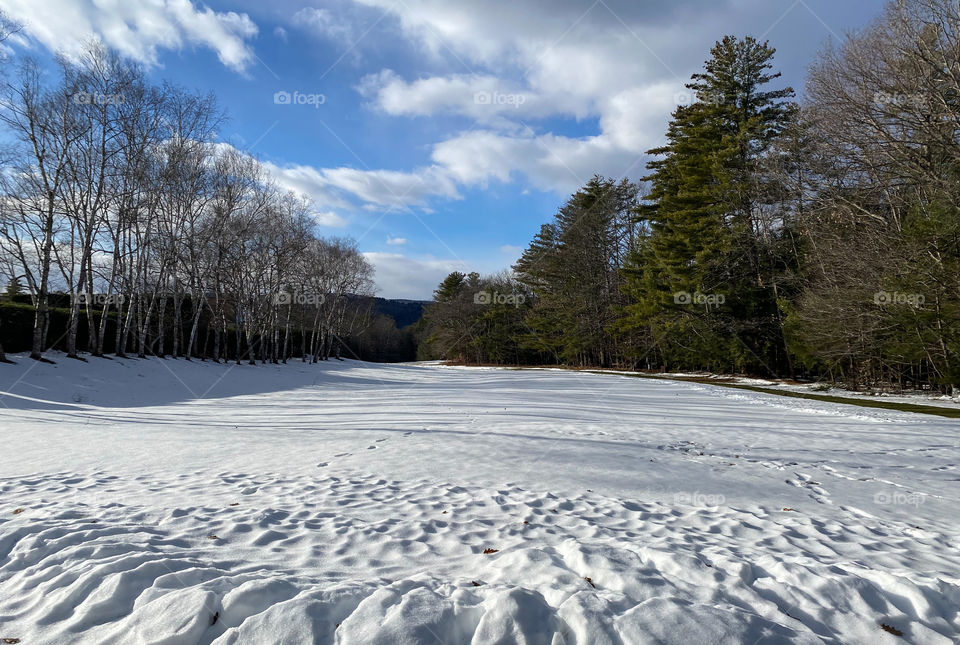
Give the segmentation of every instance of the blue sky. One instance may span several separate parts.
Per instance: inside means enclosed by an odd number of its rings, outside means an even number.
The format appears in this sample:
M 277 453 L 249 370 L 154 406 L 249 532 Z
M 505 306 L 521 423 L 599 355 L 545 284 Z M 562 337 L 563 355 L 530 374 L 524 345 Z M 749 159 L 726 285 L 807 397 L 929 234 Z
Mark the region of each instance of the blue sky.
M 55 49 L 71 53 L 93 36 L 144 63 L 156 79 L 215 93 L 230 118 L 219 134 L 224 141 L 258 155 L 280 184 L 313 197 L 318 229 L 324 235 L 353 237 L 375 266 L 380 296 L 426 299 L 449 270 L 492 272 L 508 268 L 542 223 L 547 221 L 567 196 L 595 174 L 636 179 L 644 174 L 645 151 L 659 144 L 672 108 L 688 98 L 682 84 L 701 66 L 712 44 L 726 33 L 767 38 L 778 51 L 776 62 L 786 82 L 802 93 L 805 70 L 823 45 L 867 24 L 884 8 L 882 0 L 711 0 L 707 1 L 633 0 L 335 0 L 330 2 L 143 0 L 0 0 L 0 8 L 26 26 L 14 47 L 45 58 Z

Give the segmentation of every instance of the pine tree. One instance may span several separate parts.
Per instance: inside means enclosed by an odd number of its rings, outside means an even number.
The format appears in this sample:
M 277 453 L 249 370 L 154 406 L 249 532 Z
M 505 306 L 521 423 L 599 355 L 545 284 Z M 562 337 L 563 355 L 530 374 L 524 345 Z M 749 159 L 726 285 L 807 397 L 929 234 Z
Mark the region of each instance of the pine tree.
M 12 278 L 8 283 L 4 294 L 6 298 L 11 301 L 14 301 L 16 297 L 21 295 L 23 293 L 23 289 L 17 278 Z
M 551 353 L 556 361 L 575 365 L 611 365 L 619 360 L 618 349 L 611 328 L 623 303 L 621 269 L 631 242 L 633 229 L 630 214 L 636 203 L 637 186 L 626 180 L 616 181 L 595 176 L 560 208 L 553 223 L 544 226 L 514 267 L 520 281 L 537 296 L 535 305 L 527 319 L 529 330 L 526 342 L 530 348 Z
M 726 37 L 716 43 L 702 73 L 694 74 L 687 87 L 695 92 L 696 102 L 674 110 L 665 146 L 648 151 L 659 158 L 648 163 L 650 190 L 636 216 L 646 236 L 640 240 L 626 272 L 626 290 L 633 300 L 620 327 L 628 330 L 638 326 L 650 326 L 655 350 L 665 362 L 677 362 L 686 367 L 741 369 L 767 365 L 771 353 L 784 358 L 782 334 L 777 333 L 776 296 L 772 288 L 777 261 L 770 257 L 771 237 L 778 235 L 765 210 L 777 199 L 766 183 L 761 161 L 771 145 L 789 125 L 795 106 L 787 100 L 794 94 L 791 88 L 768 90 L 764 87 L 780 75 L 772 71 L 773 48 L 752 38 Z
M 437 302 L 449 302 L 456 299 L 465 283 L 467 279 L 467 275 L 456 271 L 449 274 L 440 284 L 434 292 L 434 297 Z

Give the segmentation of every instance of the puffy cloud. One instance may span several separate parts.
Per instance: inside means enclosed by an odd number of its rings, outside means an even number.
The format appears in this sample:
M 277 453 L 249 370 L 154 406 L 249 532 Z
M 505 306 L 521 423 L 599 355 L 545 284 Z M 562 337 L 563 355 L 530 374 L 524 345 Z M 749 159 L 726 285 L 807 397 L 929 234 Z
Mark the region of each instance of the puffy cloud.
M 484 185 L 493 179 L 507 182 L 515 172 L 524 175 L 529 184 L 540 190 L 566 194 L 574 191 L 597 173 L 610 177 L 618 177 L 635 174 L 642 165 L 647 144 L 632 149 L 621 146 L 610 136 L 605 134 L 580 138 L 573 138 L 549 134 L 520 137 L 509 136 L 487 131 L 473 131 L 451 138 L 435 145 L 432 154 L 433 160 L 448 171 L 457 181 L 466 184 Z
M 682 3 L 671 0 L 603 0 L 589 5 L 575 0 L 492 0 L 482 3 L 452 3 L 445 0 L 353 0 L 393 14 L 407 40 L 435 57 L 430 68 L 442 70 L 445 62 L 457 71 L 407 79 L 389 68 L 365 77 L 357 88 L 378 109 L 387 115 L 417 117 L 456 113 L 475 121 L 473 129 L 435 143 L 432 159 L 461 185 L 525 178 L 532 187 L 566 194 L 596 173 L 617 177 L 630 173 L 634 178 L 642 172 L 646 150 L 659 144 L 672 109 L 685 98 L 684 84 L 708 55 L 708 49 L 723 32 L 764 34 L 783 20 L 784 10 L 759 0 L 722 0 Z M 562 126 L 549 119 L 596 119 L 597 130 L 583 137 L 564 136 Z M 787 11 L 813 12 L 804 2 Z
M 702 59 L 702 51 L 688 52 L 690 42 L 705 32 L 715 33 L 719 25 L 740 21 L 745 13 L 763 7 L 763 0 L 715 0 L 697 3 L 679 3 L 674 0 L 606 0 L 591 4 L 576 0 L 490 0 L 482 3 L 450 2 L 446 0 L 415 0 L 399 3 L 390 0 L 354 0 L 358 4 L 373 7 L 392 13 L 409 39 L 432 53 L 444 55 L 452 51 L 463 65 L 497 67 L 512 66 L 517 73 L 536 72 L 538 67 L 551 68 L 551 62 L 561 58 L 577 64 L 565 71 L 570 86 L 589 85 L 597 78 L 641 65 L 664 67 L 657 59 L 680 60 Z M 613 66 L 598 67 L 595 62 L 617 62 Z
M 484 185 L 491 179 L 508 182 L 515 171 L 524 176 L 538 189 L 566 193 L 598 173 L 618 177 L 643 167 L 637 164 L 647 150 L 659 143 L 667 117 L 683 94 L 683 84 L 674 80 L 663 80 L 611 93 L 565 101 L 507 84 L 492 76 L 464 76 L 434 77 L 407 83 L 389 70 L 363 80 L 361 91 L 374 98 L 376 106 L 391 115 L 426 116 L 441 112 L 454 112 L 465 115 L 488 127 L 454 136 L 434 144 L 432 160 L 462 185 Z M 586 105 L 593 105 L 600 127 L 599 134 L 581 137 L 567 137 L 549 133 L 536 135 L 525 120 L 561 114 L 575 115 L 586 110 Z
M 431 164 L 406 171 L 341 168 L 316 170 L 315 183 L 337 195 L 351 195 L 371 209 L 417 206 L 425 208 L 431 199 L 458 199 L 462 188 L 521 180 L 526 187 L 567 195 L 597 173 L 610 177 L 641 176 L 648 150 L 661 144 L 669 115 L 677 104 L 685 101 L 684 83 L 700 66 L 716 36 L 746 15 L 764 30 L 783 15 L 758 0 L 727 0 L 682 5 L 666 0 L 637 3 L 630 0 L 607 0 L 588 6 L 574 0 L 492 0 L 487 3 L 451 3 L 444 0 L 424 0 L 395 3 L 391 0 L 354 0 L 354 4 L 372 7 L 394 17 L 407 41 L 438 57 L 427 68 L 444 70 L 444 62 L 458 71 L 410 78 L 388 68 L 362 78 L 356 89 L 381 113 L 396 117 L 428 117 L 444 114 L 462 115 L 473 121 L 470 127 L 432 142 Z M 297 14 L 317 28 L 331 31 L 335 25 L 330 10 L 310 9 Z M 591 120 L 577 128 L 581 135 L 571 137 L 563 120 Z
M 625 140 L 608 133 L 580 138 L 530 132 L 518 136 L 490 130 L 469 131 L 434 144 L 431 155 L 434 164 L 408 171 L 358 169 L 349 167 L 317 168 L 311 166 L 266 164 L 270 172 L 284 187 L 309 195 L 322 207 L 345 208 L 355 201 L 372 210 L 388 209 L 402 212 L 416 206 L 424 211 L 431 199 L 462 199 L 458 186 L 486 186 L 493 181 L 507 183 L 519 175 L 538 190 L 563 194 L 571 193 L 597 173 L 610 177 L 632 176 L 643 170 L 644 151 L 660 143 L 656 130 L 631 121 L 625 116 L 621 125 Z
M 246 13 L 218 12 L 206 7 L 199 9 L 189 0 L 153 0 L 145 2 L 123 0 L 5 0 L 4 9 L 10 16 L 23 24 L 25 33 L 52 50 L 75 56 L 91 38 L 96 38 L 125 55 L 147 64 L 157 64 L 158 49 L 180 49 L 187 45 L 212 49 L 223 64 L 237 71 L 244 71 L 255 57 L 246 41 L 257 34 L 258 28 Z
M 407 37 L 432 52 L 450 51 L 468 72 L 406 79 L 390 69 L 365 77 L 357 88 L 378 110 L 393 116 L 429 116 L 446 113 L 467 116 L 481 126 L 435 143 L 432 155 L 433 162 L 460 185 L 484 185 L 493 180 L 505 182 L 521 177 L 537 189 L 566 194 L 597 173 L 615 177 L 640 174 L 645 152 L 657 143 L 689 73 L 701 62 L 705 51 L 690 52 L 689 41 L 698 37 L 697 29 L 715 28 L 706 18 L 712 13 L 720 14 L 732 0 L 723 0 L 700 10 L 697 22 L 690 21 L 689 11 L 668 2 L 600 2 L 588 8 L 571 0 L 538 0 L 521 3 L 499 0 L 482 5 L 428 0 L 395 4 L 385 0 L 356 0 L 394 13 Z M 546 118 L 598 119 L 598 133 L 573 138 L 550 131 Z M 545 129 L 538 134 L 531 127 Z
M 585 104 L 577 107 L 559 105 L 553 98 L 531 90 L 516 82 L 509 82 L 492 75 L 482 74 L 459 74 L 429 77 L 407 82 L 391 69 L 364 77 L 356 89 L 369 98 L 374 106 L 387 114 L 397 116 L 430 116 L 442 112 L 464 114 L 482 123 L 509 126 L 510 119 L 523 118 L 541 118 L 568 109 L 570 115 L 582 116 L 588 113 Z
M 306 165 L 291 164 L 281 165 L 270 162 L 264 162 L 264 167 L 282 188 L 307 196 L 312 199 L 320 209 L 344 209 L 352 207 L 352 203 L 336 192 L 325 179 L 322 170 Z
M 342 228 L 347 227 L 348 221 L 333 211 L 326 211 L 324 212 L 318 212 L 313 214 L 313 218 L 316 223 L 321 226 L 333 228 Z

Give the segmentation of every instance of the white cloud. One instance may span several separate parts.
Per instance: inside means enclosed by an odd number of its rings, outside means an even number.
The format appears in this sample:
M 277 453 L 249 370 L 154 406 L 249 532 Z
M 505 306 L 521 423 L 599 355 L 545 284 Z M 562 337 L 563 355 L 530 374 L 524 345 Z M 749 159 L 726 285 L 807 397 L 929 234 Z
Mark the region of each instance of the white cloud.
M 523 247 L 512 245 L 503 245 L 499 248 L 502 253 L 515 256 L 519 256 L 523 251 Z
M 363 78 L 357 89 L 379 110 L 389 115 L 415 117 L 457 113 L 475 121 L 469 131 L 435 143 L 431 159 L 460 185 L 484 185 L 492 180 L 507 182 L 523 176 L 535 188 L 567 194 L 597 173 L 613 177 L 641 175 L 646 151 L 659 144 L 670 114 L 691 73 L 700 67 L 709 47 L 733 15 L 762 14 L 761 0 L 724 0 L 692 6 L 665 0 L 609 0 L 589 6 L 574 0 L 493 0 L 483 3 L 452 3 L 442 0 L 395 3 L 391 0 L 354 0 L 395 14 L 406 37 L 440 60 L 456 66 L 457 73 L 405 79 L 389 68 Z M 597 119 L 598 131 L 586 136 L 572 137 L 553 132 L 535 132 L 545 118 Z M 736 3 L 738 12 L 727 11 Z
M 485 186 L 490 180 L 509 181 L 514 172 L 524 175 L 530 184 L 540 190 L 564 194 L 571 193 L 584 184 L 596 173 L 616 178 L 626 175 L 634 175 L 643 167 L 644 151 L 658 140 L 653 138 L 633 148 L 621 146 L 611 137 L 605 134 L 580 138 L 565 137 L 552 134 L 535 135 L 531 133 L 524 137 L 508 136 L 488 131 L 474 131 L 440 142 L 433 147 L 432 159 L 460 183 Z
M 293 24 L 307 29 L 316 34 L 329 39 L 343 43 L 352 43 L 355 39 L 354 29 L 351 23 L 341 18 L 345 13 L 339 10 L 336 14 L 328 9 L 321 9 L 308 7 L 299 10 L 292 17 Z
M 313 214 L 313 218 L 316 223 L 321 226 L 335 228 L 342 228 L 347 226 L 348 222 L 343 217 L 332 211 L 327 211 L 323 212 L 318 212 Z
M 322 171 L 311 166 L 294 164 L 280 165 L 270 162 L 263 162 L 264 167 L 282 188 L 307 196 L 312 199 L 320 209 L 346 209 L 352 207 L 351 203 L 346 199 L 338 194 L 324 177 Z
M 347 167 L 324 168 L 295 164 L 282 165 L 264 161 L 265 168 L 283 188 L 307 195 L 322 208 L 333 209 L 355 209 L 357 205 L 372 211 L 408 211 L 414 206 L 426 211 L 425 204 L 432 198 L 461 199 L 454 180 L 447 169 L 434 165 L 407 172 L 380 169 L 374 170 L 364 170 Z
M 304 165 L 281 165 L 264 163 L 268 170 L 284 188 L 310 196 L 323 208 L 354 208 L 354 202 L 369 211 L 407 211 L 413 207 L 429 212 L 427 205 L 432 199 L 462 199 L 459 186 L 487 186 L 493 181 L 507 183 L 520 174 L 532 186 L 540 190 L 565 195 L 573 192 L 597 173 L 610 177 L 633 176 L 643 169 L 644 151 L 660 142 L 655 130 L 636 127 L 631 134 L 633 145 L 622 145 L 609 135 L 574 138 L 551 134 L 516 136 L 489 130 L 471 131 L 448 139 L 434 145 L 431 156 L 434 164 L 409 171 L 355 169 L 350 167 L 320 168 Z
M 159 49 L 180 49 L 187 45 L 212 49 L 223 64 L 237 71 L 243 71 L 255 57 L 247 41 L 258 33 L 257 27 L 246 13 L 217 12 L 207 7 L 199 9 L 189 0 L 154 0 L 150 2 L 133 2 L 126 0 L 4 0 L 4 9 L 10 16 L 23 24 L 25 32 L 51 50 L 75 56 L 91 38 L 96 38 L 130 58 L 152 65 L 157 63 Z
M 484 124 L 493 124 L 509 129 L 517 127 L 510 119 L 544 117 L 566 110 L 571 116 L 585 116 L 588 112 L 585 105 L 560 105 L 553 99 L 515 82 L 507 82 L 492 75 L 468 74 L 427 77 L 407 82 L 391 69 L 364 77 L 357 87 L 361 94 L 370 99 L 374 107 L 392 116 L 429 116 L 443 112 L 464 114 Z
M 679 3 L 674 0 L 612 0 L 591 4 L 576 0 L 492 0 L 470 3 L 445 0 L 424 0 L 398 3 L 393 0 L 354 0 L 359 4 L 391 12 L 409 39 L 448 61 L 451 49 L 466 66 L 497 68 L 512 66 L 515 72 L 535 74 L 541 69 L 555 67 L 551 61 L 563 59 L 572 64 L 566 71 L 564 83 L 571 86 L 589 86 L 594 83 L 606 83 L 605 76 L 629 74 L 637 65 L 660 69 L 665 66 L 657 60 L 702 62 L 703 52 L 690 47 L 691 42 L 706 32 L 712 39 L 732 22 L 743 23 L 743 14 L 766 5 L 765 0 L 716 0 L 712 2 Z M 777 18 L 783 12 L 774 8 L 766 12 Z M 612 61 L 617 65 L 601 66 L 594 64 Z M 733 4 L 738 8 L 736 12 L 729 11 Z
M 432 159 L 439 165 L 443 166 L 459 183 L 471 185 L 476 184 L 484 185 L 491 179 L 507 182 L 510 178 L 510 171 L 522 161 L 520 157 L 530 157 L 534 139 L 519 139 L 508 137 L 485 131 L 477 131 L 467 133 L 435 145 L 432 154 Z
M 400 237 L 392 237 L 388 236 L 386 242 L 389 245 L 401 246 L 407 244 L 407 239 Z
M 443 111 L 463 114 L 488 127 L 452 137 L 434 145 L 432 159 L 461 185 L 485 185 L 492 178 L 506 183 L 514 172 L 525 176 L 535 188 L 565 194 L 574 190 L 596 173 L 619 177 L 644 166 L 637 163 L 649 149 L 658 144 L 668 116 L 677 103 L 676 99 L 684 85 L 676 80 L 662 80 L 611 93 L 577 97 L 569 91 L 560 97 L 510 85 L 492 76 L 460 75 L 427 78 L 407 83 L 390 70 L 364 79 L 359 88 L 382 111 L 395 116 L 429 116 Z M 600 132 L 596 135 L 574 138 L 550 134 L 535 135 L 526 120 L 549 116 L 583 116 L 589 113 L 599 117 Z
M 388 298 L 431 299 L 433 292 L 439 284 L 451 271 L 467 271 L 465 263 L 453 260 L 444 260 L 432 258 L 414 259 L 397 253 L 367 252 L 363 254 L 375 267 L 375 281 L 379 288 L 379 294 Z
M 444 169 L 436 166 L 431 166 L 410 172 L 387 170 L 363 170 L 346 167 L 323 169 L 321 173 L 325 182 L 329 185 L 355 196 L 363 201 L 373 205 L 402 210 L 412 205 L 422 204 L 430 197 L 441 196 L 451 199 L 461 199 L 454 183 Z

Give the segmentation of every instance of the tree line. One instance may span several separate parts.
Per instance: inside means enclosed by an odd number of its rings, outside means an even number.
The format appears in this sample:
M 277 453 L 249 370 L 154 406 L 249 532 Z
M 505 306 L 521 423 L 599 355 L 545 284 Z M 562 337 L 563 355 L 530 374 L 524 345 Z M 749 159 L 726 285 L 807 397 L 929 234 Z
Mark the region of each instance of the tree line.
M 373 305 L 372 267 L 351 240 L 318 236 L 309 199 L 280 189 L 255 157 L 217 139 L 225 118 L 214 97 L 170 85 L 150 83 L 141 67 L 94 43 L 77 59 L 58 58 L 55 75 L 30 58 L 5 63 L 0 121 L 6 143 L 0 169 L 0 271 L 11 279 L 9 291 L 30 297 L 30 356 L 39 360 L 50 347 L 61 347 L 69 356 L 146 355 L 277 362 L 295 356 L 320 361 L 358 344 L 365 329 L 375 328 L 377 337 L 398 343 L 386 320 L 378 320 Z M 16 310 L 5 308 L 9 336 Z
M 882 384 L 950 390 L 960 385 L 960 7 L 950 0 L 905 0 L 890 4 L 880 18 L 864 30 L 821 52 L 809 72 L 803 102 L 781 83 L 773 63 L 775 50 L 765 41 L 727 36 L 715 44 L 702 70 L 687 85 L 695 100 L 674 110 L 663 145 L 650 151 L 649 174 L 638 183 L 595 177 L 574 194 L 538 232 L 510 273 L 493 276 L 453 273 L 439 286 L 422 325 L 420 356 L 478 363 L 554 364 L 660 370 L 704 370 L 830 380 L 857 386 Z

